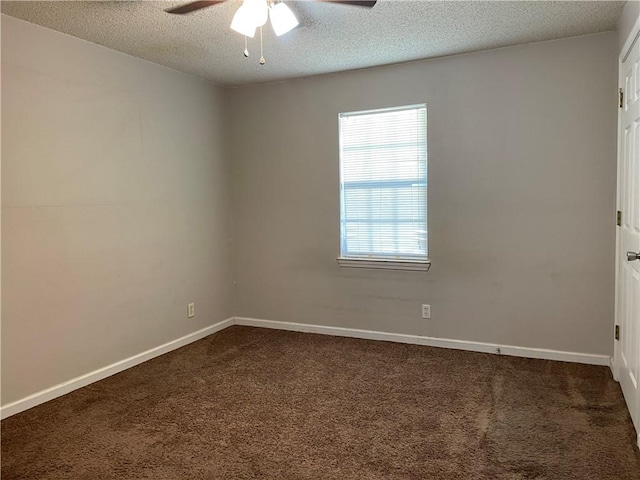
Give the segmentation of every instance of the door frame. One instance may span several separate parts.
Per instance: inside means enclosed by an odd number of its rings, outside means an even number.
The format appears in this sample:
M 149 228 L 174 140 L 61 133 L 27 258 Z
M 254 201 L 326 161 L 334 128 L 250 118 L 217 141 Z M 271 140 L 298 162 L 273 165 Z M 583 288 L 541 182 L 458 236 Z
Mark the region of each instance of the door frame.
M 619 53 L 618 62 L 618 88 L 625 89 L 622 66 L 623 62 L 636 42 L 640 42 L 640 16 L 636 21 Z M 616 224 L 615 247 L 615 283 L 614 306 L 614 325 L 620 325 L 620 270 L 621 240 L 620 229 Z M 623 108 L 618 108 L 617 140 L 616 177 L 616 214 L 621 208 L 620 188 L 622 171 L 621 170 L 621 158 L 623 150 L 623 143 L 622 120 Z M 615 380 L 619 382 L 620 376 L 620 342 L 614 339 L 614 355 L 612 359 L 611 369 Z M 640 447 L 640 430 L 637 433 L 637 443 L 639 449 Z

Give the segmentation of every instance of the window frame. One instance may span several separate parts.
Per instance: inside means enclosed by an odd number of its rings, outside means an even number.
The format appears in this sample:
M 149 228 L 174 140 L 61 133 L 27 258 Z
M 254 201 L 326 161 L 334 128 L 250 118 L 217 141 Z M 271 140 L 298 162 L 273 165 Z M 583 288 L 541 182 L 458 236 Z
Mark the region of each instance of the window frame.
M 338 113 L 338 130 L 339 184 L 340 206 L 339 231 L 339 250 L 340 254 L 337 258 L 337 262 L 341 267 L 417 271 L 428 271 L 431 265 L 429 257 L 429 250 L 428 225 L 429 221 L 428 210 L 428 125 L 428 111 L 426 102 L 399 106 L 344 112 Z M 344 236 L 345 208 L 342 148 L 343 142 L 343 131 L 341 122 L 344 117 L 415 109 L 425 108 L 425 149 L 426 153 L 425 162 L 426 173 L 425 192 L 425 208 L 426 248 L 427 256 L 422 258 L 418 257 L 413 258 L 396 256 L 355 255 L 349 256 L 344 255 Z

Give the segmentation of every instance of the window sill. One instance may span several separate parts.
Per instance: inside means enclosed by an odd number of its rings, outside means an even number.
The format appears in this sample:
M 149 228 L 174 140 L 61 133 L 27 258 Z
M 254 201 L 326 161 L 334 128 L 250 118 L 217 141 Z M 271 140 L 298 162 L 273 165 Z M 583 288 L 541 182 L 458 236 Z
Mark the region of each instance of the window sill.
M 414 271 L 428 271 L 431 265 L 430 260 L 419 261 L 409 260 L 392 260 L 378 259 L 356 258 L 348 258 L 340 257 L 336 260 L 341 267 L 356 268 L 379 269 L 395 270 Z

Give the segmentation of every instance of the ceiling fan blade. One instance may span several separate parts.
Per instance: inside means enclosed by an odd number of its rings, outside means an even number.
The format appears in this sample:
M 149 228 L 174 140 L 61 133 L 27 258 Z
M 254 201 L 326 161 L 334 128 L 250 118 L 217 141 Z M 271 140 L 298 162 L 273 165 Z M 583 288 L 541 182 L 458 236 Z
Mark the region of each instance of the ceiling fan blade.
M 197 1 L 191 2 L 181 6 L 166 10 L 165 12 L 173 14 L 185 14 L 189 13 L 205 8 L 212 6 L 219 3 L 222 3 L 227 0 L 211 0 L 207 1 Z
M 377 0 L 317 0 L 315 1 L 329 2 L 343 5 L 360 6 L 358 7 L 372 8 L 377 2 Z

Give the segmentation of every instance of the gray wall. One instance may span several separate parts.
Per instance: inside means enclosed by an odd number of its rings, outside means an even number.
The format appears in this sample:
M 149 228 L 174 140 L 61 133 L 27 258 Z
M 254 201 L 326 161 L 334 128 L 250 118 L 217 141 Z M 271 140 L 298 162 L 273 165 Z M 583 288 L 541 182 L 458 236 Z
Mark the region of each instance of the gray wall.
M 625 5 L 624 9 L 618 23 L 618 50 L 620 51 L 623 47 L 633 27 L 640 16 L 640 0 L 629 0 Z
M 617 35 L 613 33 L 241 89 L 222 90 L 209 83 L 64 35 L 2 15 L 2 405 L 131 356 L 234 315 L 592 353 L 612 353 L 613 279 Z M 431 272 L 426 273 L 344 269 L 339 267 L 337 112 L 406 104 L 427 101 L 429 112 L 429 196 Z M 420 303 L 432 303 L 432 321 L 420 320 Z M 196 318 L 186 319 L 186 303 L 196 302 Z
M 208 83 L 114 51 L 2 15 L 2 403 L 5 404 L 180 337 L 232 315 L 230 168 L 224 144 L 224 91 Z M 186 319 L 186 303 L 196 302 L 196 317 Z
M 232 90 L 230 100 L 234 194 L 236 315 L 258 318 L 600 354 L 612 353 L 614 282 L 617 34 L 609 33 L 400 65 Z M 421 102 L 428 104 L 429 178 L 429 236 L 431 272 L 397 272 L 340 268 L 335 260 L 339 252 L 339 217 L 337 113 Z M 420 320 L 421 303 L 432 304 L 432 321 Z

